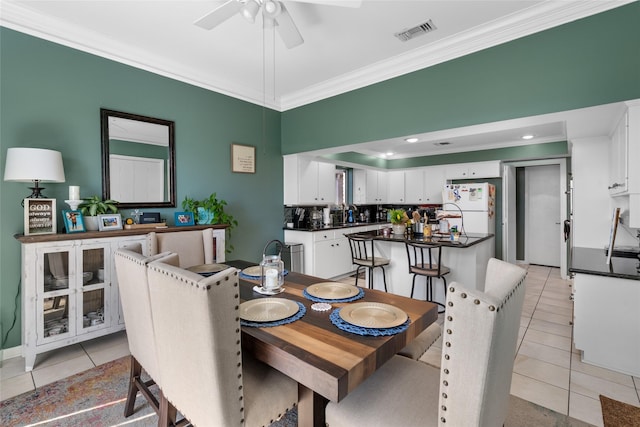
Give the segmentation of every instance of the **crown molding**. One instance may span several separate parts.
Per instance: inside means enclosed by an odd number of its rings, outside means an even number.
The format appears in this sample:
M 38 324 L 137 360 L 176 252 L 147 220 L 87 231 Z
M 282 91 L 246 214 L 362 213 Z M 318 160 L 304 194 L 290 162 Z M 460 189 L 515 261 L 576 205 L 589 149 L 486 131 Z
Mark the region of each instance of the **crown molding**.
M 265 99 L 263 92 L 250 91 L 244 86 L 215 78 L 211 75 L 135 48 L 131 44 L 120 43 L 91 31 L 64 23 L 28 9 L 12 1 L 2 0 L 0 4 L 0 25 L 14 30 L 153 73 L 242 100 L 279 111 L 285 111 L 367 86 L 441 63 L 579 19 L 631 3 L 636 0 L 570 1 L 547 1 L 483 27 L 464 32 L 384 61 L 371 65 L 292 93 L 283 95 L 278 99 Z

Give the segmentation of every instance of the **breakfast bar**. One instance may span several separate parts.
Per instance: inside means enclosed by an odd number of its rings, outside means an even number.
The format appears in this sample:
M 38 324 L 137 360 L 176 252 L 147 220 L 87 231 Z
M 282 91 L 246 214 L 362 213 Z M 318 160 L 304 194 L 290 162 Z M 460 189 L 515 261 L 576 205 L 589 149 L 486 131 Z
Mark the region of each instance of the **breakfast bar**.
M 376 256 L 384 257 L 391 260 L 390 266 L 385 266 L 388 292 L 408 297 L 411 293 L 411 285 L 413 277 L 409 272 L 405 242 L 414 242 L 433 243 L 443 246 L 442 255 L 442 264 L 448 267 L 451 271 L 447 276 L 447 283 L 455 281 L 468 287 L 483 291 L 487 264 L 489 260 L 495 253 L 495 238 L 493 234 L 469 234 L 461 236 L 454 242 L 449 235 L 418 236 L 414 235 L 409 236 L 391 234 L 386 236 L 380 231 L 369 231 L 358 235 L 373 237 L 375 244 Z M 421 285 L 425 278 L 417 278 L 414 295 L 415 299 L 426 299 L 426 287 Z M 374 288 L 383 290 L 382 269 L 376 269 L 374 273 Z M 434 301 L 444 302 L 444 295 L 442 286 L 435 286 Z

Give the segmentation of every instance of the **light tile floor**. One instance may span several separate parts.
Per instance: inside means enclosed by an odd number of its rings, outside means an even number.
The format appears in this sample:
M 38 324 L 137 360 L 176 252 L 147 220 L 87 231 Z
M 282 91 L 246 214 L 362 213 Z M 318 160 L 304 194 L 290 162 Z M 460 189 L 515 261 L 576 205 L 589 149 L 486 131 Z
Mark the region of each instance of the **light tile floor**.
M 526 291 L 518 343 L 518 351 L 514 365 L 511 394 L 596 426 L 603 426 L 598 394 L 604 394 L 614 399 L 640 406 L 640 378 L 630 376 L 582 363 L 579 352 L 572 346 L 572 306 L 570 281 L 560 279 L 559 268 L 527 266 Z M 31 373 L 24 373 L 24 358 L 18 357 L 5 360 L 0 368 L 0 401 L 129 354 L 125 332 L 119 332 L 108 336 L 38 355 L 35 368 Z M 436 366 L 440 365 L 441 343 L 440 339 L 420 360 Z M 443 315 L 439 315 L 439 322 L 443 323 Z M 345 282 L 352 281 L 348 277 Z

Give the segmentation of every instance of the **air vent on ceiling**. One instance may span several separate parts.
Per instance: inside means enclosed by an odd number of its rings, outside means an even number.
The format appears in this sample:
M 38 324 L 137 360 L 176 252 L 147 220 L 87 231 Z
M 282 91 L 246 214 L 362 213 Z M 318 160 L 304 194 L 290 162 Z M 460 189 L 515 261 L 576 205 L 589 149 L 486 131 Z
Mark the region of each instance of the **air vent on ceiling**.
M 428 21 L 412 28 L 404 30 L 401 32 L 393 34 L 402 41 L 407 41 L 415 37 L 432 31 L 438 28 L 433 24 L 432 20 L 428 20 Z
M 440 142 L 434 142 L 434 145 L 439 146 L 443 146 L 450 145 L 451 143 L 447 141 L 444 141 Z

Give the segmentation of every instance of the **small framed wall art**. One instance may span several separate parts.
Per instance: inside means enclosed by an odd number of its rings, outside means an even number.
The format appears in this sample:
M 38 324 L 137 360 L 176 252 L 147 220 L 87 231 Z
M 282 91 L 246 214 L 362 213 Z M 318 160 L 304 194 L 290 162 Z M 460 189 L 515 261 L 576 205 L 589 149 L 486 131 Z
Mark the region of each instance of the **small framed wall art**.
M 24 235 L 49 234 L 54 234 L 57 232 L 56 225 L 57 216 L 56 207 L 56 199 L 38 198 L 26 198 L 24 201 Z
M 119 230 L 123 228 L 122 224 L 121 215 L 119 214 L 104 214 L 98 216 L 99 231 Z
M 67 233 L 85 232 L 86 230 L 84 225 L 83 216 L 79 210 L 63 210 L 62 212 L 65 229 Z
M 176 226 L 191 226 L 195 225 L 194 218 L 194 214 L 191 212 L 176 212 L 174 215 L 174 222 Z
M 231 144 L 231 154 L 232 172 L 241 173 L 250 173 L 252 174 L 256 172 L 256 150 L 254 146 L 245 145 L 235 144 Z

